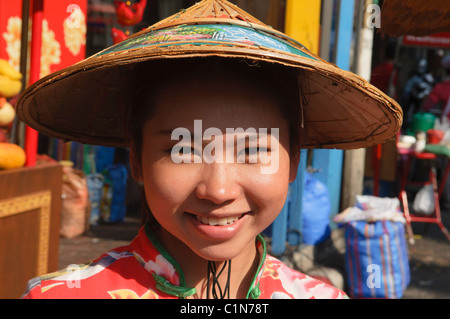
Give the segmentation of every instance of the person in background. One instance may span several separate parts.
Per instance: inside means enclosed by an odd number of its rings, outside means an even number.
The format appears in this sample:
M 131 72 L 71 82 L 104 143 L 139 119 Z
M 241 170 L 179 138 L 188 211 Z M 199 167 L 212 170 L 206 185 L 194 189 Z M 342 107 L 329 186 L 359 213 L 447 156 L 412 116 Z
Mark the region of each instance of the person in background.
M 414 73 L 408 80 L 405 85 L 403 93 L 403 97 L 405 112 L 405 122 L 404 126 L 408 126 L 412 121 L 413 115 L 421 109 L 423 102 L 427 97 L 430 93 L 433 88 L 435 81 L 433 75 L 429 71 L 428 63 L 426 59 L 421 59 L 418 63 L 417 69 Z
M 423 105 L 423 110 L 427 112 L 431 112 L 437 108 L 441 118 L 448 117 L 446 118 L 450 119 L 450 105 L 449 101 L 450 93 L 450 55 L 446 55 L 442 60 L 441 64 L 444 69 L 446 73 L 446 78 L 441 82 L 436 84 L 433 88 L 431 92 L 426 99 Z

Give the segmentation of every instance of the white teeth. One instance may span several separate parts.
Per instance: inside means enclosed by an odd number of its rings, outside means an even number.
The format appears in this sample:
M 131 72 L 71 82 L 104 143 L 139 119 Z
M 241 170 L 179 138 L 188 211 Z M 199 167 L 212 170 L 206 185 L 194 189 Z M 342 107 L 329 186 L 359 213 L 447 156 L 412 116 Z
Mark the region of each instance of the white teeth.
M 210 225 L 214 226 L 218 224 L 218 219 L 214 218 L 209 218 L 209 225 Z
M 217 218 L 213 217 L 209 217 L 196 215 L 197 220 L 206 225 L 215 226 L 221 226 L 230 225 L 237 221 L 241 216 L 233 217 Z

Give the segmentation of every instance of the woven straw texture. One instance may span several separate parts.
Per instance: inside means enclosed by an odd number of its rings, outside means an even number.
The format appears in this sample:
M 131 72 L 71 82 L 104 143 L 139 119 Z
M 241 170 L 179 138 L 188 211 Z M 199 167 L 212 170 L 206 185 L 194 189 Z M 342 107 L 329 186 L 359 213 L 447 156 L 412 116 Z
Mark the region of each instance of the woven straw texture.
M 139 63 L 164 63 L 171 59 L 198 57 L 219 57 L 245 59 L 251 61 L 265 61 L 299 69 L 308 82 L 308 93 L 307 103 L 298 103 L 303 117 L 300 135 L 301 148 L 330 148 L 351 149 L 371 146 L 382 143 L 396 135 L 402 124 L 402 109 L 395 101 L 357 75 L 340 69 L 316 56 L 298 42 L 264 24 L 236 6 L 224 0 L 203 0 L 190 8 L 182 11 L 134 35 L 128 39 L 70 67 L 47 76 L 28 88 L 19 99 L 17 106 L 17 114 L 22 121 L 45 135 L 87 144 L 125 147 L 129 145 L 122 130 L 120 108 L 127 104 L 128 80 Z

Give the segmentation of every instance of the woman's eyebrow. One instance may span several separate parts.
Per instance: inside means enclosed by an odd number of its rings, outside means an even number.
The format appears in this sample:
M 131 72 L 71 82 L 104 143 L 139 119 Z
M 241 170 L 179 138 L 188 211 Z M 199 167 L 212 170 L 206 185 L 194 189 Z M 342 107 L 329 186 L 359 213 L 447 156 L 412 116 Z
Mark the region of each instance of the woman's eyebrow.
M 221 130 L 219 131 L 223 134 L 220 135 L 234 135 L 234 136 L 239 138 L 248 137 L 258 137 L 272 134 L 271 129 L 266 129 L 266 130 L 262 135 L 261 132 L 257 130 L 254 132 L 246 132 L 248 131 L 241 132 L 241 131 L 231 128 L 230 127 L 231 131 L 225 131 Z M 164 129 L 162 130 L 158 131 L 154 134 L 166 135 L 170 135 L 177 129 Z M 187 129 L 191 136 L 195 136 L 193 131 L 186 128 L 182 129 Z M 205 132 L 202 132 L 202 138 L 203 136 Z
M 269 137 L 273 134 L 271 129 L 266 129 L 262 134 L 258 129 L 253 132 L 243 131 L 239 128 L 240 129 L 232 129 L 232 128 L 224 131 L 220 130 L 221 134 L 220 135 L 224 137 L 232 138 L 236 141 L 246 140 L 250 139 L 254 139 L 258 140 L 263 137 Z M 163 129 L 156 132 L 155 131 L 155 135 L 172 135 L 177 128 L 175 129 Z M 182 128 L 188 132 L 192 138 L 196 138 L 195 132 L 186 128 Z M 203 130 L 202 134 L 197 137 L 203 140 L 205 139 L 204 132 Z
M 172 129 L 166 129 L 158 131 L 157 130 L 156 135 L 172 135 L 172 134 L 174 130 Z

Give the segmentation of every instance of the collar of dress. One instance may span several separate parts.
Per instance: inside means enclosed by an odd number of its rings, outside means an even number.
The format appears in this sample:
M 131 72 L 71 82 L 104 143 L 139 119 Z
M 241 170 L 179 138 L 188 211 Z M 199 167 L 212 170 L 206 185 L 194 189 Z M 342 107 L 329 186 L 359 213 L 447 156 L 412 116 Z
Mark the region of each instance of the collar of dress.
M 152 274 L 156 282 L 156 288 L 163 293 L 180 298 L 186 298 L 196 294 L 196 289 L 191 287 L 186 287 L 184 274 L 180 266 L 159 241 L 147 223 L 140 231 L 140 235 L 141 239 L 148 240 L 152 243 L 150 245 L 143 243 L 137 245 L 136 241 L 133 250 L 133 254 L 141 265 Z M 254 276 L 245 299 L 258 299 L 261 294 L 259 287 L 259 282 L 263 273 L 266 257 L 266 243 L 262 236 L 258 235 L 256 239 L 256 245 L 260 258 L 258 268 Z

